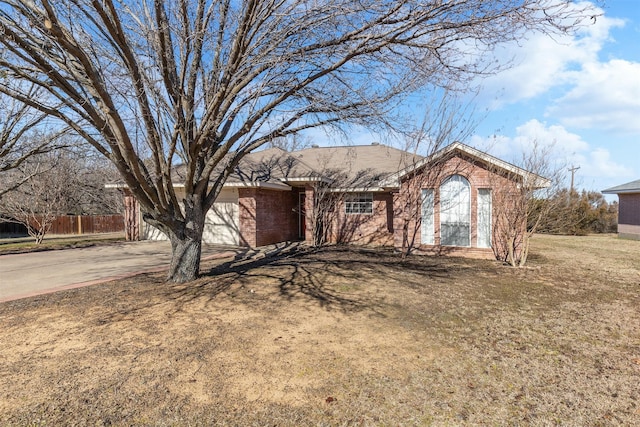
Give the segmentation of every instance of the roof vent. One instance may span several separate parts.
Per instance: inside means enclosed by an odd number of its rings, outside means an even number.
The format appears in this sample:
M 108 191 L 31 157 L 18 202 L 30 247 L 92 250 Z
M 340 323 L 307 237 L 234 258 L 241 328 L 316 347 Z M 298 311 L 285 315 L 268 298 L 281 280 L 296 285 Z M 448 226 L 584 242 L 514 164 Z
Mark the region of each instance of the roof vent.
M 374 146 L 378 146 L 381 144 L 378 142 L 372 142 L 371 145 Z

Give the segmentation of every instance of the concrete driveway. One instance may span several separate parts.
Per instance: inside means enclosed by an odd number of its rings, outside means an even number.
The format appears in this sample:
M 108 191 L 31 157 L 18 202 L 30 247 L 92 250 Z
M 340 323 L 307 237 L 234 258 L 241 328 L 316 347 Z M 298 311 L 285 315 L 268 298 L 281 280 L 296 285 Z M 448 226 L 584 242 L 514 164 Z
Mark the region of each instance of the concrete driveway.
M 152 271 L 161 271 L 168 268 L 171 256 L 171 248 L 168 241 L 143 241 L 141 242 L 124 242 L 111 245 L 85 248 L 47 251 L 0 256 L 0 302 L 89 285 Z M 204 246 L 202 259 L 232 256 L 235 252 L 220 247 Z

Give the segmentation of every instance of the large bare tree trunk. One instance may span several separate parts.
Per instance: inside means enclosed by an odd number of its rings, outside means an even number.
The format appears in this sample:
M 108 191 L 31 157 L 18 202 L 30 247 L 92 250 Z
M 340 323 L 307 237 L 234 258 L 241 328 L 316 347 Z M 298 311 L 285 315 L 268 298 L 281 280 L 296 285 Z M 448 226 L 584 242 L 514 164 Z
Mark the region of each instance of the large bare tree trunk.
M 172 258 L 168 274 L 167 280 L 177 283 L 184 283 L 194 280 L 198 277 L 200 270 L 200 264 L 202 248 L 202 239 L 204 228 L 205 210 L 203 206 L 202 199 L 196 195 L 191 195 L 185 199 L 184 212 L 184 222 L 177 232 L 173 231 L 169 229 L 165 231 L 169 237 L 172 248 Z
M 173 235 L 170 238 L 172 249 L 172 257 L 167 280 L 177 283 L 185 283 L 196 279 L 199 276 L 201 252 L 202 245 L 201 240 L 185 234 L 181 236 Z

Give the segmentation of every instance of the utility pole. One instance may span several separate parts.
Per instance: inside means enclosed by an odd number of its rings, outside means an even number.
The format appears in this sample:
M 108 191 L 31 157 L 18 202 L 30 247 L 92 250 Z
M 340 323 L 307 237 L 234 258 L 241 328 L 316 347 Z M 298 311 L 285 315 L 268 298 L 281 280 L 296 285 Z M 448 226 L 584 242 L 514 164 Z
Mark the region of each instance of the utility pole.
M 574 180 L 575 170 L 576 172 L 579 168 L 580 170 L 580 166 L 577 167 L 573 166 L 572 167 L 568 169 L 571 173 L 571 181 L 570 190 L 570 194 L 572 194 L 574 190 Z

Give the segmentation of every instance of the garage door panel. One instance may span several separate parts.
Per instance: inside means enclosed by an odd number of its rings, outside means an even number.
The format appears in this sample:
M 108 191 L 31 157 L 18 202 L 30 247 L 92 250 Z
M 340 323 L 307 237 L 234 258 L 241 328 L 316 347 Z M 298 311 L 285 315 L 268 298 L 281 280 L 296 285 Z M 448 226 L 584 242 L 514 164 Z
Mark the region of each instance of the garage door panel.
M 205 227 L 203 235 L 203 242 L 213 244 L 226 244 L 237 245 L 239 242 L 239 212 L 238 203 L 230 202 L 216 202 L 206 215 L 205 222 Z
M 213 206 L 206 214 L 203 235 L 203 242 L 210 244 L 218 244 L 239 245 L 239 213 L 238 194 L 237 190 L 231 189 L 224 189 L 220 194 Z M 166 235 L 155 228 L 146 223 L 143 223 L 143 235 L 145 239 L 152 240 L 168 240 Z

